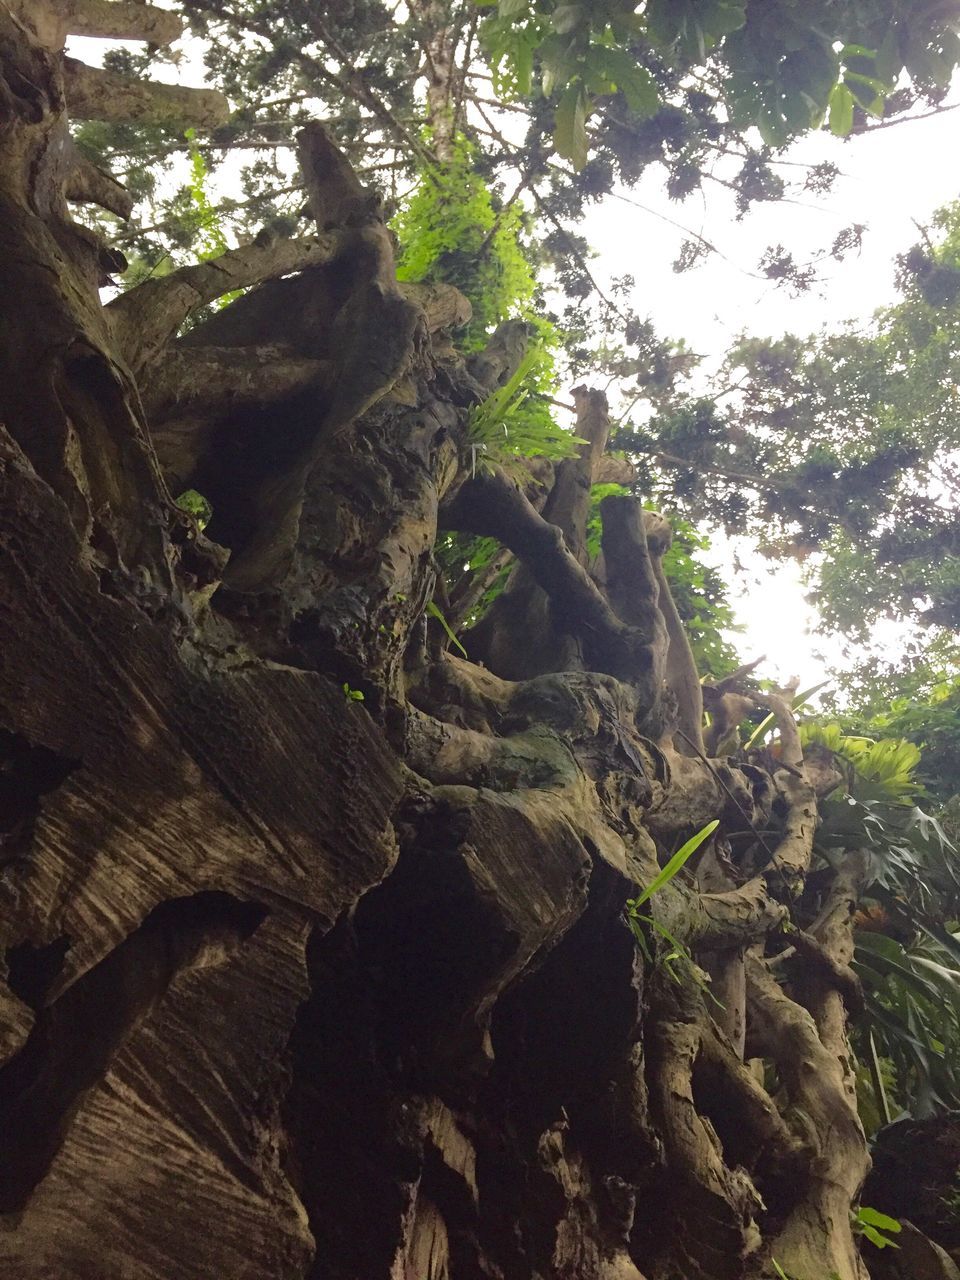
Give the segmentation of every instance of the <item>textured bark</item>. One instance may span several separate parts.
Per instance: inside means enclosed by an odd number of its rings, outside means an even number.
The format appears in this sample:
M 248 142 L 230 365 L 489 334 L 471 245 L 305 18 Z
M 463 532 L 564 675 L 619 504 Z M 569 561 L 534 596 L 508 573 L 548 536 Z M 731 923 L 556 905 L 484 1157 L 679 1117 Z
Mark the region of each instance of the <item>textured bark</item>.
M 0 1120 L 0 1272 L 24 1280 L 266 1280 L 677 1280 L 757 1280 L 777 1261 L 792 1276 L 864 1276 L 849 1220 L 868 1161 L 853 1103 L 846 1019 L 859 994 L 849 969 L 851 913 L 864 873 L 856 853 L 808 899 L 817 792 L 787 708 L 774 700 L 784 754 L 776 769 L 705 756 L 694 677 L 659 564 L 670 530 L 627 497 L 603 505 L 603 562 L 589 562 L 584 527 L 609 425 L 602 395 L 579 390 L 581 454 L 556 468 L 532 467 L 526 488 L 500 474 L 473 474 L 469 413 L 516 365 L 525 331 L 507 323 L 469 363 L 454 348 L 470 307 L 453 290 L 398 286 L 381 212 L 319 127 L 305 131 L 300 154 L 317 235 L 306 241 L 248 246 L 127 293 L 104 313 L 96 295 L 106 250 L 68 220 L 66 197 L 86 194 L 67 143 L 61 41 L 67 6 L 30 28 L 0 4 L 0 844 Z M 513 583 L 489 628 L 489 666 L 447 654 L 425 622 L 438 586 L 433 551 L 441 528 L 493 535 L 515 559 Z M 715 839 L 628 924 L 628 903 L 683 840 L 717 818 Z M 116 32 L 144 36 L 157 15 L 92 4 L 69 10 Z M 243 284 L 256 287 L 181 338 L 175 333 L 191 309 Z M 195 487 L 214 507 L 206 536 L 169 494 Z M 782 1086 L 768 1093 L 746 1059 L 765 1056 Z M 672 963 L 659 942 L 665 929 L 679 941 Z

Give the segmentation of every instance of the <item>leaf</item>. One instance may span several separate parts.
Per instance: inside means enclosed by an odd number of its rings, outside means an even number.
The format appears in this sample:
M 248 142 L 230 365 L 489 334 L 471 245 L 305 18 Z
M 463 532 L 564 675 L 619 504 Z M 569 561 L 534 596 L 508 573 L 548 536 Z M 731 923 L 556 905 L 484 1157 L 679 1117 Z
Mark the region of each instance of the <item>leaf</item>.
M 829 104 L 829 126 L 831 131 L 835 136 L 844 137 L 850 133 L 853 124 L 855 99 L 846 84 L 836 84 L 830 95 Z
M 206 527 L 213 515 L 213 507 L 209 500 L 195 489 L 188 489 L 179 495 L 175 503 L 177 507 L 192 516 L 201 531 Z
M 716 38 L 731 34 L 744 26 L 746 21 L 746 9 L 744 5 L 739 3 L 727 3 L 722 1 L 714 5 L 708 13 L 703 18 L 704 25 L 709 33 Z
M 534 47 L 530 41 L 522 40 L 517 42 L 514 52 L 514 62 L 516 81 L 516 91 L 522 98 L 530 95 L 532 88 L 533 56 Z
M 892 24 L 878 51 L 875 65 L 877 74 L 887 85 L 892 87 L 895 83 L 903 64 L 896 27 Z
M 426 612 L 440 622 L 449 639 L 456 647 L 460 651 L 464 658 L 468 657 L 467 651 L 459 640 L 449 624 L 443 613 L 434 601 L 431 600 L 426 606 Z
M 523 15 L 528 14 L 530 9 L 530 0 L 500 0 L 499 7 L 499 15 L 503 18 L 511 18 Z
M 554 33 L 547 36 L 539 46 L 538 53 L 541 69 L 541 77 L 544 96 L 549 97 L 566 84 L 573 74 L 577 65 L 577 60 L 574 44 L 569 38 Z
M 660 105 L 660 92 L 651 74 L 625 49 L 604 49 L 601 64 L 605 73 L 624 96 L 632 112 L 641 117 L 653 116 Z
M 868 1225 L 894 1233 L 900 1233 L 902 1229 L 900 1221 L 869 1206 L 860 1206 L 856 1214 L 856 1220 L 861 1225 Z
M 719 826 L 719 820 L 713 820 L 688 840 L 671 858 L 654 879 L 634 902 L 635 907 L 641 906 L 655 893 L 671 880 L 682 868 L 692 854 Z
M 862 1225 L 861 1230 L 863 1235 L 873 1244 L 880 1249 L 888 1247 L 900 1248 L 896 1243 L 885 1236 L 873 1227 L 868 1225 Z
M 552 17 L 553 25 L 556 32 L 563 35 L 571 33 L 578 27 L 584 24 L 585 17 L 584 8 L 581 4 L 564 4 L 558 6 L 554 11 Z
M 586 164 L 588 156 L 588 142 L 586 130 L 587 109 L 588 105 L 585 91 L 582 85 L 574 83 L 568 86 L 564 92 L 557 107 L 555 123 L 554 144 L 559 155 L 570 161 L 575 171 L 580 171 Z

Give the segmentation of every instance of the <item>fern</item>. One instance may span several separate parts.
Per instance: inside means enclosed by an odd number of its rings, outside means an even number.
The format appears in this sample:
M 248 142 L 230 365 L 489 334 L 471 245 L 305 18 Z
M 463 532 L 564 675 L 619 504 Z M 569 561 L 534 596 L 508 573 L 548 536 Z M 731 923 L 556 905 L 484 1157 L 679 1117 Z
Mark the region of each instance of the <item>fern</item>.
M 499 466 L 509 471 L 516 470 L 520 459 L 538 457 L 558 460 L 571 456 L 584 441 L 556 424 L 539 393 L 541 389 L 546 359 L 543 348 L 533 347 L 526 354 L 511 377 L 471 412 L 468 428 L 472 470 L 476 471 Z
M 514 316 L 524 318 L 530 313 L 536 283 L 522 243 L 523 212 L 519 205 L 497 210 L 486 179 L 475 171 L 475 149 L 461 136 L 455 141 L 453 158 L 442 171 L 430 169 L 393 224 L 401 245 L 397 277 L 402 281 L 444 282 L 455 286 L 470 300 L 474 315 L 466 330 L 464 345 L 468 351 L 483 347 L 486 334 L 501 321 Z

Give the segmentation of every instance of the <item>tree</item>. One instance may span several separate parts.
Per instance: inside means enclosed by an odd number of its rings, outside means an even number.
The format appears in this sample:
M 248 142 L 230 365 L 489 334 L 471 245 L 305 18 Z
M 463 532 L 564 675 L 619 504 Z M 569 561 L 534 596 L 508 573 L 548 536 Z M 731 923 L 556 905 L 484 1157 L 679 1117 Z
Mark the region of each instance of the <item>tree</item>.
M 815 843 L 818 801 L 852 782 L 838 749 L 805 750 L 787 694 L 762 689 L 743 668 L 702 686 L 665 572 L 672 528 L 628 492 L 596 492 L 633 474 L 606 452 L 612 422 L 602 393 L 576 389 L 576 440 L 548 433 L 528 320 L 516 317 L 456 348 L 470 302 L 444 279 L 400 281 L 382 207 L 320 124 L 306 122 L 298 138 L 302 191 L 316 230 L 297 239 L 267 237 L 147 279 L 102 306 L 96 290 L 120 264 L 96 231 L 70 220 L 66 199 L 95 201 L 122 217 L 130 198 L 70 140 L 66 114 L 180 120 L 201 129 L 223 118 L 223 100 L 80 67 L 59 54 L 67 29 L 164 42 L 176 33 L 169 13 L 123 0 L 0 7 L 0 281 L 1 680 L 5 951 L 1 1258 L 17 1276 L 560 1276 L 613 1279 L 866 1276 L 852 1214 L 868 1164 L 846 1024 L 862 990 L 853 968 L 853 908 L 876 878 L 863 822 L 826 851 Z M 452 650 L 438 541 L 492 538 L 508 581 L 486 611 L 459 599 L 468 657 Z M 734 749 L 739 719 L 771 714 L 777 741 L 750 754 Z
M 748 532 L 770 559 L 792 557 L 808 564 L 812 596 L 826 627 L 844 636 L 864 657 L 879 618 L 913 624 L 910 651 L 914 665 L 926 655 L 933 666 L 948 670 L 954 657 L 960 565 L 955 524 L 958 490 L 955 400 L 957 329 L 957 208 L 947 208 L 936 215 L 937 231 L 899 259 L 903 300 L 878 312 L 869 324 L 803 337 L 791 335 L 774 341 L 743 335 L 728 354 L 713 398 L 675 392 L 660 415 L 642 428 L 624 428 L 617 441 L 646 463 L 645 490 L 666 495 L 691 519 L 718 524 L 730 534 Z M 898 695 L 876 687 L 877 670 L 869 671 L 874 697 Z

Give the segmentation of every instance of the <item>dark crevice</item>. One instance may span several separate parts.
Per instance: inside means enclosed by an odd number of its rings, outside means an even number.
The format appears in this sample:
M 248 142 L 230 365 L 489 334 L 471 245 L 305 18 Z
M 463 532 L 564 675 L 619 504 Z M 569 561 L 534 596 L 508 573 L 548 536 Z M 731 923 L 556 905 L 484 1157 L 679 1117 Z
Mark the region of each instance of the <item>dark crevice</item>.
M 24 855 L 29 849 L 42 797 L 58 788 L 79 765 L 79 761 L 66 758 L 41 745 L 34 745 L 21 734 L 0 730 L 0 867 Z
M 255 931 L 268 914 L 260 904 L 244 903 L 222 892 L 209 891 L 161 904 L 148 915 L 140 927 L 40 1013 L 24 1046 L 0 1071 L 0 1131 L 5 1136 L 0 1161 L 0 1213 L 22 1209 L 59 1150 L 83 1096 L 104 1077 L 114 1056 L 140 1021 L 159 1002 L 177 973 L 220 962 Z M 20 970 L 37 991 L 41 982 L 21 946 Z M 44 962 L 50 967 L 55 952 Z
M 388 1274 L 402 1237 L 402 1223 L 409 1206 L 410 1188 L 420 1174 L 416 1133 L 405 1140 L 404 1108 L 397 1103 L 395 1086 L 379 1061 L 376 1011 L 350 922 L 342 919 L 329 934 L 315 934 L 307 951 L 312 993 L 300 1010 L 291 1043 L 293 1082 L 284 1105 L 285 1128 L 290 1136 L 290 1173 L 308 1214 L 318 1251 L 310 1280 L 351 1280 Z
M 12 992 L 37 1012 L 44 1005 L 47 993 L 60 973 L 72 941 L 64 935 L 47 944 L 34 945 L 27 941 L 7 949 L 5 958 L 8 970 L 7 983 Z

